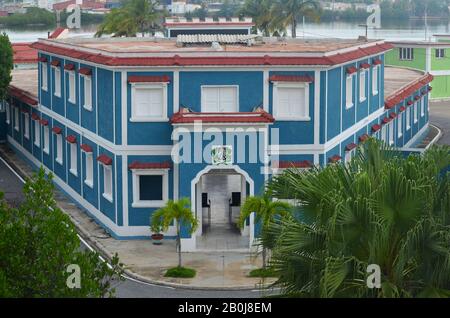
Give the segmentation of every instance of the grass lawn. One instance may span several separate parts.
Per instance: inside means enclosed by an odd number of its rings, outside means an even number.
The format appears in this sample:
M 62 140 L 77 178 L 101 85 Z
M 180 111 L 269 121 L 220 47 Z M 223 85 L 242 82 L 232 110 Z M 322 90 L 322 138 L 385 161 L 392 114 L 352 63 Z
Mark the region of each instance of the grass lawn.
M 249 274 L 249 277 L 256 277 L 265 278 L 272 277 L 276 277 L 275 273 L 269 268 L 264 269 L 262 268 L 252 270 Z
M 164 276 L 164 277 L 183 278 L 192 278 L 196 276 L 196 270 L 190 268 L 180 267 L 176 267 L 168 269 Z

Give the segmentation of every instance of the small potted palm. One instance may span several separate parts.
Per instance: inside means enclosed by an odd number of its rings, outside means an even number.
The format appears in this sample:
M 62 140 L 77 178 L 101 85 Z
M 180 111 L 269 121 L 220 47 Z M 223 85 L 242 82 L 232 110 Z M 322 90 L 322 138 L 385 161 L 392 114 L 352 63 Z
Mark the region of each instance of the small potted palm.
M 152 218 L 151 221 L 151 225 L 150 227 L 152 243 L 155 245 L 161 245 L 164 238 L 164 236 L 162 233 L 162 227 L 161 222 L 157 220 L 154 218 Z

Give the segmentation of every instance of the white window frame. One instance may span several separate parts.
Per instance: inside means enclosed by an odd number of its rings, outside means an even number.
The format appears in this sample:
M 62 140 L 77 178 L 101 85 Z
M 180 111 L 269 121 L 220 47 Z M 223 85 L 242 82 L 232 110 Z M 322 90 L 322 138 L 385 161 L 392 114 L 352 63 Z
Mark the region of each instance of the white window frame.
M 87 110 L 92 111 L 92 80 L 91 76 L 87 75 L 79 75 L 83 78 L 84 84 L 84 93 L 83 108 Z M 90 94 L 89 95 L 89 100 L 87 97 L 87 87 L 89 86 L 89 90 Z M 86 83 L 89 82 L 89 85 Z
M 348 150 L 345 151 L 344 162 L 345 163 L 349 163 L 354 157 L 356 153 L 357 149 L 358 148 L 354 148 L 354 149 L 348 151 Z
M 168 83 L 133 83 L 131 91 L 131 115 L 130 122 L 165 122 L 169 121 L 167 113 L 168 113 L 167 97 Z M 162 89 L 163 97 L 162 96 L 163 103 L 162 108 L 163 106 L 162 117 L 140 116 L 136 114 L 136 109 L 135 100 L 134 96 L 136 96 L 136 89 Z
M 445 49 L 441 48 L 436 48 L 435 51 L 435 55 L 436 59 L 441 59 L 445 58 Z
M 48 63 L 46 62 L 41 62 L 41 87 L 44 91 L 48 91 Z
M 418 121 L 418 102 L 420 101 L 416 101 L 414 104 L 414 123 L 415 125 Z
M 408 48 L 402 47 L 404 48 L 399 48 L 399 60 L 402 61 L 412 61 L 414 58 L 414 48 Z
M 44 126 L 43 139 L 43 151 L 47 154 L 51 153 L 50 152 L 50 133 L 49 128 L 48 126 Z
M 394 123 L 393 121 L 388 124 L 389 137 L 388 135 L 389 144 L 390 146 L 394 145 L 395 141 L 395 135 L 394 137 L 395 130 Z
M 34 145 L 38 147 L 40 147 L 40 125 L 38 120 L 34 120 Z
M 277 121 L 311 121 L 310 112 L 309 114 L 310 104 L 310 98 L 309 94 L 310 88 L 310 83 L 299 83 L 281 82 L 277 82 L 273 84 L 273 115 Z M 278 113 L 279 106 L 278 105 L 278 96 L 279 92 L 277 91 L 281 88 L 293 88 L 304 89 L 305 93 L 304 95 L 305 115 L 303 116 L 295 116 L 287 117 L 279 116 Z M 237 105 L 237 106 L 239 110 L 239 105 Z M 239 93 L 238 98 L 239 100 Z
M 5 102 L 6 116 L 6 123 L 8 126 L 11 122 L 11 119 L 10 106 L 8 102 Z
M 69 143 L 70 147 L 70 170 L 69 168 L 70 173 L 74 175 L 76 178 L 78 175 L 78 147 L 76 143 Z
M 365 69 L 363 69 L 359 71 L 359 101 L 362 102 L 366 101 L 367 97 L 366 91 L 367 85 L 367 70 Z
M 407 131 L 411 129 L 411 115 L 412 107 L 408 107 L 406 111 L 407 112 L 406 117 L 406 129 Z
M 379 73 L 380 67 L 381 66 L 377 65 L 373 67 L 372 72 L 372 95 L 374 96 L 378 95 L 379 91 Z
M 103 171 L 103 192 L 102 196 L 107 200 L 112 203 L 113 201 L 113 179 L 112 166 L 103 164 L 101 164 Z M 107 184 L 108 178 L 109 180 L 109 184 Z M 109 178 L 106 177 L 108 176 Z
M 84 183 L 91 188 L 93 188 L 94 184 L 93 184 L 94 164 L 93 157 L 93 153 L 89 152 L 85 152 L 85 178 Z
M 68 76 L 68 101 L 73 104 L 77 103 L 76 102 L 76 81 L 75 72 L 73 71 L 69 71 L 67 70 L 66 72 Z
M 29 117 L 30 117 L 28 113 L 24 113 L 24 136 L 26 139 L 30 139 L 30 132 L 29 121 Z
M 236 108 L 235 112 L 239 112 L 240 108 L 239 97 L 239 85 L 202 85 L 201 88 L 201 111 L 204 112 L 205 112 L 205 102 L 204 98 L 205 98 L 204 90 L 210 88 L 214 88 L 218 89 L 223 88 L 234 88 L 236 91 Z
M 401 138 L 403 135 L 403 128 L 402 130 L 403 124 L 402 126 L 403 113 L 400 113 L 398 116 L 397 121 L 397 125 L 398 135 L 397 133 L 398 138 Z
M 56 134 L 56 157 L 55 161 L 61 165 L 63 164 L 63 144 L 62 135 L 60 134 Z
M 62 89 L 61 84 L 61 70 L 59 66 L 52 66 L 52 67 L 54 71 L 54 79 L 55 77 L 54 84 L 54 95 L 58 97 L 61 97 L 61 93 Z M 58 77 L 57 75 L 58 73 Z
M 353 107 L 354 105 L 354 94 L 353 90 L 355 74 L 348 74 L 346 78 L 346 85 L 345 94 L 346 92 L 345 99 L 345 105 L 346 109 L 349 109 Z M 351 85 L 347 85 L 349 84 L 349 81 L 351 81 Z
M 157 208 L 161 207 L 165 205 L 169 198 L 169 181 L 168 177 L 169 173 L 169 169 L 156 169 L 144 170 L 138 169 L 132 171 L 133 187 L 133 200 L 132 207 L 137 208 Z M 148 201 L 140 200 L 139 196 L 140 182 L 140 176 L 147 176 L 150 175 L 156 175 L 163 176 L 163 182 L 162 186 L 163 200 L 156 200 Z
M 425 115 L 425 106 L 424 108 L 425 99 L 423 98 L 419 101 L 420 103 L 420 109 L 421 117 L 424 117 Z
M 20 129 L 20 118 L 19 109 L 16 105 L 14 108 L 14 131 L 15 129 L 18 133 Z
M 381 132 L 381 140 L 387 144 L 388 144 L 388 130 L 386 126 L 387 125 L 382 125 Z

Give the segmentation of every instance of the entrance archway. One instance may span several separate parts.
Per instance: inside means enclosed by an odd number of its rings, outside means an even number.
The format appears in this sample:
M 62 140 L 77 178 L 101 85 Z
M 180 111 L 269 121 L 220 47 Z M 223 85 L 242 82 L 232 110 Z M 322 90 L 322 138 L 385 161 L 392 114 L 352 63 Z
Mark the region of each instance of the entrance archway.
M 191 181 L 191 205 L 199 223 L 197 231 L 193 234 L 191 238 L 182 240 L 182 251 L 189 251 L 200 250 L 217 251 L 243 249 L 249 249 L 254 239 L 254 218 L 252 214 L 250 221 L 242 231 L 237 226 L 237 222 L 240 212 L 240 208 L 246 197 L 254 195 L 254 182 L 247 172 L 238 166 L 208 166 L 199 172 L 195 178 Z M 205 193 L 211 202 L 210 208 L 205 207 Z M 235 202 L 238 196 L 238 192 L 240 197 L 240 202 L 239 206 L 227 203 L 233 203 L 233 195 Z M 214 181 L 219 183 L 213 186 Z

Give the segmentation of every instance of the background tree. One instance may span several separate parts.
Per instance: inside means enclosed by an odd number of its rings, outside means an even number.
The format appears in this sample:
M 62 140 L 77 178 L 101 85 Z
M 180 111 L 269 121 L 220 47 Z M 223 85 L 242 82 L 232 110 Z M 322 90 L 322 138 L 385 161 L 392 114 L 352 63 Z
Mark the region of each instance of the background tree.
M 245 16 L 252 17 L 255 24 L 255 28 L 259 31 L 265 36 L 270 36 L 275 32 L 279 34 L 284 33 L 285 28 L 282 20 L 280 16 L 276 17 L 274 14 L 273 6 L 274 2 L 273 0 L 246 0 L 240 10 L 239 13 L 240 16 Z
M 177 201 L 169 200 L 163 208 L 159 209 L 153 213 L 151 222 L 153 228 L 160 227 L 163 231 L 167 231 L 170 225 L 174 222 L 176 223 L 176 237 L 178 256 L 178 267 L 181 268 L 182 266 L 181 247 L 181 226 L 184 225 L 189 228 L 189 233 L 191 234 L 195 232 L 198 226 L 197 220 L 191 210 L 190 206 L 191 206 L 189 198 L 183 198 Z
M 277 285 L 282 287 L 285 294 L 306 297 L 450 297 L 450 173 L 442 173 L 450 164 L 450 147 L 435 148 L 428 151 L 422 156 L 413 155 L 404 160 L 402 154 L 380 145 L 377 140 L 370 140 L 349 165 L 337 164 L 300 173 L 294 170 L 289 170 L 272 181 L 268 187 L 277 198 L 289 197 L 299 201 L 306 221 L 289 216 L 268 228 L 279 236 L 272 254 L 271 266 L 278 278 Z M 366 288 L 368 264 L 378 264 L 381 269 L 381 289 Z
M 161 24 L 164 13 L 157 8 L 158 2 L 156 1 L 142 0 L 128 0 L 123 3 L 123 8 L 114 9 L 108 14 L 106 15 L 105 20 L 99 27 L 95 36 L 100 37 L 104 34 L 111 34 L 115 37 L 125 36 L 128 37 L 135 37 L 137 33 L 141 33 L 143 37 L 148 32 L 153 35 L 156 31 L 161 30 Z
M 0 205 L 0 297 L 16 297 L 20 298 L 39 297 L 49 298 L 60 297 L 98 297 L 113 296 L 115 291 L 111 284 L 121 279 L 122 267 L 116 254 L 112 261 L 112 268 L 99 259 L 99 254 L 81 249 L 76 230 L 69 217 L 58 208 L 53 196 L 54 187 L 51 176 L 46 177 L 43 168 L 34 177 L 27 181 L 24 187 L 24 201 L 18 209 L 10 208 L 2 198 Z M 79 265 L 81 276 L 81 287 L 72 289 L 67 286 L 67 280 L 72 272 L 67 272 L 68 266 L 72 264 Z
M 8 35 L 4 33 L 0 35 L 0 103 L 6 97 L 8 88 L 10 83 L 12 79 L 11 72 L 13 68 L 13 51 Z
M 248 197 L 245 202 L 241 210 L 239 224 L 241 228 L 244 228 L 246 221 L 252 213 L 255 213 L 255 223 L 261 223 L 262 227 L 262 232 L 265 233 L 267 228 L 270 224 L 274 222 L 277 217 L 285 216 L 289 212 L 291 207 L 288 203 L 280 201 L 273 201 L 271 197 L 267 193 L 260 197 Z M 266 262 L 267 248 L 271 248 L 269 246 L 263 245 L 262 255 L 263 261 L 263 269 L 267 268 L 266 267 Z
M 309 0 L 275 0 L 273 8 L 274 13 L 272 13 L 274 19 L 280 19 L 282 24 L 286 27 L 290 26 L 291 30 L 291 34 L 292 38 L 297 38 L 297 27 L 299 23 L 303 17 L 318 18 L 318 14 L 320 7 L 319 3 L 317 1 Z

